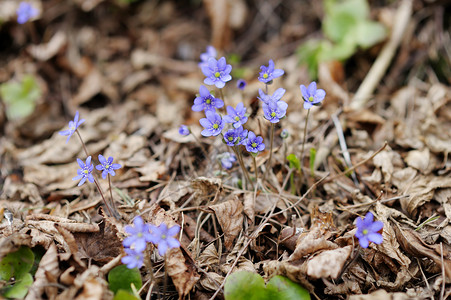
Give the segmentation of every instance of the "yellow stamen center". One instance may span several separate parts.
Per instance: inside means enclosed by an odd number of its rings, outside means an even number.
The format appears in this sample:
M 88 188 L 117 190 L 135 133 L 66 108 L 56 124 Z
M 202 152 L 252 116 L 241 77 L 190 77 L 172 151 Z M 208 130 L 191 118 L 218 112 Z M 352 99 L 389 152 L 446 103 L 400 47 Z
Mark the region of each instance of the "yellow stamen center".
M 219 125 L 218 124 L 214 124 L 213 127 L 214 129 L 218 129 L 219 127 Z
M 266 79 L 270 76 L 266 73 L 264 75 L 263 73 L 263 78 Z
M 161 236 L 162 239 L 166 239 L 167 236 L 164 234 L 162 235 Z
M 274 113 L 273 111 L 271 114 L 271 117 L 275 117 L 276 115 L 275 111 Z
M 257 146 L 257 144 L 255 142 L 250 145 L 254 148 L 258 147 Z
M 314 100 L 314 98 L 315 97 L 311 96 L 307 99 L 311 102 L 315 101 Z
M 214 76 L 217 78 L 219 78 L 221 74 L 219 73 L 221 72 L 215 72 Z
M 233 137 L 231 136 L 229 137 L 228 138 L 229 141 L 233 141 Z
M 239 115 L 238 117 L 237 115 L 235 118 L 236 121 L 239 121 L 240 119 Z
M 83 173 L 88 174 L 90 172 L 88 170 L 84 170 Z
M 207 103 L 205 104 L 210 104 L 211 103 L 211 99 L 207 99 L 205 102 Z
M 365 229 L 361 232 L 365 235 L 369 234 L 368 233 L 368 231 L 369 230 Z

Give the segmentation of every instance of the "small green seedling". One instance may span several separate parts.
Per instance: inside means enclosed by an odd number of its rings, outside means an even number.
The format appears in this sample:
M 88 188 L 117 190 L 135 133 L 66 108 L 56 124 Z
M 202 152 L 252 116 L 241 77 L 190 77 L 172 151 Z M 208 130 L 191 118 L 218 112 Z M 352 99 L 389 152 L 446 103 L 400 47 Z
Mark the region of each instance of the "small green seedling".
M 8 254 L 0 261 L 0 280 L 8 282 L 4 289 L 0 290 L 0 294 L 8 298 L 12 298 L 21 299 L 25 297 L 28 292 L 29 287 L 33 284 L 33 276 L 29 273 L 33 266 L 34 260 L 34 254 L 29 247 L 22 246 L 19 250 Z
M 298 284 L 285 277 L 279 275 L 272 278 L 266 285 L 262 277 L 258 274 L 247 271 L 239 271 L 232 274 L 226 281 L 224 293 L 226 300 L 309 300 L 311 299 L 308 291 Z
M 111 270 L 108 274 L 109 287 L 116 295 L 121 290 L 133 295 L 133 291 L 132 284 L 133 284 L 135 288 L 139 290 L 142 286 L 142 281 L 140 271 L 136 268 L 132 269 L 128 269 L 126 265 L 119 265 Z M 128 299 L 125 293 L 121 293 L 120 299 Z
M 6 113 L 9 120 L 15 120 L 24 118 L 28 116 L 33 112 L 35 108 L 36 102 L 41 96 L 41 90 L 35 78 L 31 75 L 25 75 L 21 82 L 11 82 L 3 83 L 0 87 L 0 96 L 4 101 L 6 105 Z
M 381 24 L 377 22 L 369 20 L 369 6 L 366 0 L 324 0 L 325 15 L 322 28 L 325 37 L 329 40 L 310 40 L 298 49 L 298 53 L 301 63 L 308 65 L 309 71 L 312 78 L 317 78 L 318 63 L 336 60 L 342 61 L 345 60 L 354 54 L 358 48 L 366 49 L 385 39 L 387 35 L 385 27 Z

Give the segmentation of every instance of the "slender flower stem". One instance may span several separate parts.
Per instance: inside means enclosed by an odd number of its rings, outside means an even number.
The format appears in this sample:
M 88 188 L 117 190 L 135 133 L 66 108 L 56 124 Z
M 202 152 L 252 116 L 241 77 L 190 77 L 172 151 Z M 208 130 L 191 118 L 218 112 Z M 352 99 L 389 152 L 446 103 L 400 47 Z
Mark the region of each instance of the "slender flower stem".
M 268 92 L 268 84 L 265 84 L 265 93 L 267 96 Z
M 263 176 L 263 181 L 264 181 L 268 173 L 270 168 L 271 168 L 272 156 L 273 150 L 274 132 L 275 124 L 273 123 L 271 123 L 270 138 L 270 147 L 269 158 L 267 164 L 267 166 L 265 172 Z
M 114 212 L 116 213 L 117 211 L 117 209 L 113 198 L 112 187 L 110 174 L 108 172 L 108 178 L 110 194 L 111 202 L 112 207 Z
M 107 209 L 110 215 L 111 216 L 115 216 L 111 211 L 109 205 L 108 205 L 101 189 L 99 184 L 97 180 L 98 179 L 94 177 L 94 182 L 100 194 Z
M 226 103 L 225 100 L 224 94 L 222 89 L 219 89 L 219 92 L 220 96 L 224 103 L 224 105 L 222 109 L 224 110 L 226 106 L 225 103 Z
M 97 176 L 94 174 L 92 174 L 94 178 L 94 182 L 101 196 L 109 214 L 112 216 L 116 217 L 117 215 L 112 213 L 110 208 L 105 198 L 102 190 L 97 180 Z M 85 153 L 87 157 L 90 156 L 87 150 L 87 148 L 77 128 L 75 131 L 77 134 L 79 138 Z M 113 199 L 112 201 L 113 205 L 114 205 Z M 111 184 L 110 186 L 110 191 L 111 189 Z
M 304 134 L 303 139 L 301 151 L 300 156 L 300 162 L 301 168 L 300 167 L 301 178 L 302 176 L 302 169 L 304 154 L 304 149 L 306 140 L 307 132 L 308 119 L 309 117 L 310 109 L 308 109 L 308 110 L 305 122 Z
M 246 179 L 246 181 L 250 183 L 252 187 L 253 190 L 254 188 L 254 186 L 252 180 L 251 180 L 247 170 L 245 167 L 241 151 L 239 150 L 235 147 L 231 147 L 235 154 L 237 158 L 243 173 L 245 175 Z
M 256 180 L 257 183 L 258 181 L 258 170 L 255 156 L 252 155 L 253 158 L 254 168 Z

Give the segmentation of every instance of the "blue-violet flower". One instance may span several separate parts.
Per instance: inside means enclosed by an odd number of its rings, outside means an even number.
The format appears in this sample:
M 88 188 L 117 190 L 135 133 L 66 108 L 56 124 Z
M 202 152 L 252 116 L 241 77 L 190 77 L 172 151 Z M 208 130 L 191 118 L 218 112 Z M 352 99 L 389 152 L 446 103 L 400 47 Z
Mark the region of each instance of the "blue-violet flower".
M 237 160 L 236 156 L 232 153 L 228 152 L 225 152 L 217 156 L 220 160 L 221 164 L 224 169 L 228 169 L 232 168 L 234 162 L 238 161 Z
M 129 225 L 125 226 L 125 231 L 130 235 L 123 240 L 123 246 L 128 248 L 132 247 L 135 251 L 140 252 L 144 251 L 146 248 L 146 242 L 154 242 L 155 240 L 153 236 L 150 232 L 150 225 L 145 223 L 141 217 L 137 216 L 133 221 L 133 226 Z
M 357 230 L 355 235 L 359 240 L 360 245 L 362 248 L 366 248 L 369 246 L 369 242 L 372 242 L 376 244 L 381 244 L 383 240 L 382 236 L 379 232 L 384 226 L 383 222 L 379 221 L 373 221 L 374 215 L 370 212 L 368 212 L 364 219 L 358 217 L 356 221 Z
M 285 116 L 288 105 L 286 102 L 282 101 L 278 101 L 276 102 L 271 102 L 265 103 L 261 106 L 263 106 L 264 116 L 266 119 L 272 123 L 278 123 L 280 119 L 284 117 Z
M 107 174 L 110 174 L 111 176 L 115 176 L 115 172 L 114 170 L 120 169 L 122 166 L 119 164 L 113 163 L 113 157 L 109 156 L 108 161 L 103 155 L 99 154 L 98 159 L 101 164 L 96 166 L 96 169 L 100 171 L 104 171 L 102 173 L 102 177 L 104 180 L 107 176 Z
M 278 88 L 271 96 L 266 94 L 260 89 L 259 90 L 259 97 L 256 97 L 264 103 L 275 102 L 279 101 L 282 97 L 285 94 L 286 90 L 282 88 Z
M 17 21 L 20 25 L 25 23 L 32 18 L 36 17 L 39 13 L 39 11 L 29 3 L 27 2 L 21 2 L 16 12 L 17 14 Z
M 247 151 L 253 153 L 257 153 L 262 151 L 265 149 L 265 145 L 263 142 L 263 138 L 260 136 L 256 136 L 254 132 L 250 131 L 249 130 L 248 136 L 245 142 L 245 146 Z
M 124 248 L 124 250 L 127 254 L 127 256 L 123 257 L 122 256 L 121 262 L 126 265 L 127 265 L 127 268 L 131 269 L 135 268 L 139 268 L 142 266 L 144 258 L 143 256 L 143 252 L 137 251 L 133 249 L 128 248 Z
M 206 111 L 206 118 L 199 119 L 199 123 L 205 128 L 201 133 L 202 135 L 207 137 L 210 136 L 215 136 L 219 135 L 222 131 L 224 124 L 223 120 L 220 115 L 214 112 L 210 111 Z
M 266 84 L 270 84 L 272 80 L 283 75 L 284 73 L 285 72 L 281 69 L 274 69 L 274 64 L 273 60 L 269 60 L 269 62 L 268 67 L 267 67 L 263 65 L 260 67 L 261 70 L 259 74 L 258 80 Z
M 283 129 L 280 134 L 280 137 L 283 139 L 287 139 L 289 136 L 289 131 L 287 129 Z
M 68 136 L 66 142 L 67 144 L 70 138 L 75 132 L 80 125 L 86 120 L 83 119 L 79 120 L 79 112 L 77 111 L 76 113 L 73 121 L 69 121 L 69 128 L 68 130 L 60 131 L 59 134 L 63 136 Z
M 172 248 L 176 248 L 180 247 L 180 242 L 176 238 L 172 237 L 180 232 L 180 225 L 175 225 L 168 229 L 167 225 L 165 223 L 161 223 L 159 227 L 151 225 L 150 224 L 152 233 L 154 239 L 153 243 L 158 245 L 158 249 L 160 256 L 164 256 L 168 249 Z
M 190 134 L 190 128 L 189 130 L 188 126 L 184 125 L 180 125 L 179 129 L 178 131 L 180 135 L 186 136 Z
M 206 52 L 201 54 L 200 57 L 201 61 L 198 65 L 200 69 L 201 68 L 204 66 L 208 66 L 208 60 L 210 57 L 215 58 L 217 57 L 217 53 L 216 49 L 212 46 L 211 45 L 206 47 Z
M 241 102 L 236 106 L 236 110 L 231 106 L 227 106 L 227 111 L 228 115 L 224 116 L 223 119 L 226 123 L 232 123 L 234 128 L 238 128 L 247 122 L 248 118 L 246 115 L 246 108 L 245 108 L 243 103 Z
M 216 108 L 220 108 L 224 106 L 224 102 L 221 99 L 213 97 L 210 92 L 205 86 L 201 85 L 199 89 L 199 96 L 195 98 L 193 107 L 192 108 L 193 111 L 200 111 L 205 110 L 205 112 L 207 111 L 211 111 L 215 112 Z
M 307 89 L 304 85 L 300 85 L 301 92 L 304 99 L 304 108 L 306 109 L 310 109 L 313 105 L 318 104 L 322 101 L 324 100 L 326 93 L 323 89 L 317 89 L 317 87 L 316 82 L 311 82 Z
M 86 159 L 86 163 L 83 163 L 82 159 L 77 158 L 77 161 L 80 167 L 81 168 L 77 170 L 77 176 L 72 179 L 73 180 L 79 180 L 81 181 L 78 183 L 78 187 L 85 183 L 86 179 L 87 180 L 93 184 L 94 180 L 92 173 L 93 169 L 94 168 L 92 163 L 91 162 L 91 156 L 90 156 Z
M 240 78 L 237 82 L 237 88 L 243 90 L 244 90 L 247 84 L 245 80 L 241 79 Z
M 204 81 L 205 84 L 210 85 L 214 85 L 218 88 L 223 88 L 226 82 L 230 81 L 232 78 L 230 74 L 232 67 L 230 64 L 226 64 L 226 60 L 225 57 L 221 57 L 218 61 L 214 58 L 210 57 L 208 60 L 208 65 L 202 67 L 203 74 L 207 77 Z

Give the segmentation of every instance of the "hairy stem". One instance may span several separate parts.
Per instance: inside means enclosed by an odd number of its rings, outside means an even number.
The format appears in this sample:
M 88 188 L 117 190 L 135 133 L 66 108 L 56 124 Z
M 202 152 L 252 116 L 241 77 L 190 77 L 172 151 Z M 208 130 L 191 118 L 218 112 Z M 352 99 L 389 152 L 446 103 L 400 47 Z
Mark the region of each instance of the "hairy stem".
M 271 167 L 272 157 L 273 150 L 274 132 L 275 124 L 273 123 L 271 123 L 270 138 L 270 148 L 269 157 L 264 175 L 263 176 L 263 181 L 264 181 Z

